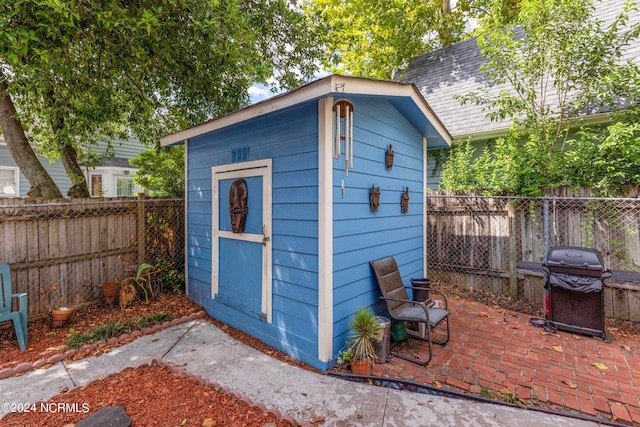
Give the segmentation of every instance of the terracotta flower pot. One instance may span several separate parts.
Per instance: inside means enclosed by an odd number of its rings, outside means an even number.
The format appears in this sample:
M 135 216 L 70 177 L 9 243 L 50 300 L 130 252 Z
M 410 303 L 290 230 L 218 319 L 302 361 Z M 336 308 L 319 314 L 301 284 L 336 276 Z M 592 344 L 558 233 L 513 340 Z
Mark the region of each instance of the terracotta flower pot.
M 370 375 L 371 371 L 371 364 L 369 360 L 368 359 L 362 360 L 353 360 L 352 358 L 351 363 L 351 369 L 353 374 L 362 375 Z
M 101 287 L 105 301 L 107 304 L 112 305 L 115 300 L 116 296 L 117 287 L 117 283 L 113 282 L 108 282 L 101 285 Z
M 56 310 L 52 310 L 52 314 L 53 324 L 54 327 L 61 327 L 65 325 L 73 313 L 74 309 L 64 307 L 60 307 L 62 308 Z

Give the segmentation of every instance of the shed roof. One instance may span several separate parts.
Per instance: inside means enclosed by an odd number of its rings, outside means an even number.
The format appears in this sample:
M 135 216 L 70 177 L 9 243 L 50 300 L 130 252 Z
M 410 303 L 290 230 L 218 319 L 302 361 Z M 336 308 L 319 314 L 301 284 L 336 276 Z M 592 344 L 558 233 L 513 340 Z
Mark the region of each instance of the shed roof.
M 330 75 L 292 90 L 204 123 L 160 138 L 160 142 L 162 146 L 177 144 L 194 137 L 293 106 L 301 103 L 318 99 L 328 96 L 383 97 L 388 99 L 429 142 L 429 147 L 443 147 L 451 144 L 451 135 L 437 116 L 414 84 L 335 75 Z

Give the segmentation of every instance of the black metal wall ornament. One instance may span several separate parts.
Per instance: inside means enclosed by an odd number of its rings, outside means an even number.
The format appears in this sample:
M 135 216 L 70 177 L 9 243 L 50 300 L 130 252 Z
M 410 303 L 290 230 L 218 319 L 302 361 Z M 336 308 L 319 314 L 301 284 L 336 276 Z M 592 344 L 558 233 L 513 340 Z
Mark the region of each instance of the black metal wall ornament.
M 233 233 L 243 233 L 244 231 L 245 224 L 248 211 L 248 189 L 246 181 L 241 178 L 237 179 L 231 184 L 229 192 L 229 207 L 231 223 L 231 228 Z
M 393 165 L 394 152 L 390 143 L 386 151 L 385 158 L 385 168 L 387 169 L 391 169 Z
M 373 185 L 372 186 L 370 190 L 370 207 L 372 212 L 377 212 L 379 207 L 380 201 L 379 203 L 380 195 L 380 188 Z
M 403 213 L 403 214 L 408 212 L 409 200 L 409 190 L 408 185 L 405 190 L 403 192 L 401 196 L 401 213 Z

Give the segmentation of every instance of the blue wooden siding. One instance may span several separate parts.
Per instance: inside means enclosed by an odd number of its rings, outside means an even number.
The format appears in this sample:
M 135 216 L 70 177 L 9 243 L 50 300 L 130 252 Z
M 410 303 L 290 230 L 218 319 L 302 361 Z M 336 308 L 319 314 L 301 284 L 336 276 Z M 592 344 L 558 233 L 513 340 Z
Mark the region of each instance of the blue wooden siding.
M 378 301 L 379 295 L 368 261 L 392 255 L 396 258 L 403 278 L 408 282 L 411 277 L 421 277 L 423 269 L 423 136 L 386 100 L 354 102 L 355 115 L 354 120 L 354 168 L 349 171 L 349 176 L 344 176 L 342 157 L 333 163 L 334 237 L 334 296 L 334 355 L 345 344 L 350 318 L 357 308 L 372 306 L 377 313 L 385 309 Z M 381 189 L 379 212 L 371 212 L 369 205 L 369 194 L 372 184 Z M 401 214 L 401 195 L 405 186 L 409 187 L 410 200 L 408 213 Z M 390 143 L 395 153 L 393 168 L 388 171 L 385 167 L 385 152 Z M 343 179 L 345 188 L 343 199 L 341 186 Z
M 187 239 L 189 296 L 220 320 L 245 331 L 307 363 L 317 366 L 318 260 L 317 225 L 318 145 L 317 102 L 310 102 L 288 110 L 271 114 L 191 139 L 187 146 L 188 166 L 188 234 Z M 212 255 L 211 222 L 212 194 L 211 167 L 231 163 L 235 154 L 242 151 L 249 161 L 272 158 L 272 325 L 253 319 L 241 312 L 211 299 L 211 275 Z

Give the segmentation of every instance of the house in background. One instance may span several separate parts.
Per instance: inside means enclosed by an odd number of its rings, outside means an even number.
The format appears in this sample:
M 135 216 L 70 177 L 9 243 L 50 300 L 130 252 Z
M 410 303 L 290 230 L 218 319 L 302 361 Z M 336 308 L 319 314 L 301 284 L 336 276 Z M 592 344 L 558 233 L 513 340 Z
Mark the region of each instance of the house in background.
M 331 367 L 347 338 L 349 319 L 358 308 L 367 307 L 383 311 L 369 262 L 390 255 L 394 256 L 405 279 L 425 276 L 425 162 L 427 149 L 447 147 L 451 137 L 414 85 L 347 77 L 333 75 L 211 121 L 161 138 L 161 145 L 185 144 L 186 159 L 186 276 L 188 297 L 204 307 L 211 316 L 245 332 L 323 371 Z M 380 190 L 378 208 L 373 209 L 370 200 L 373 187 Z M 403 194 L 408 195 L 408 211 L 402 212 Z M 336 119 L 339 105 L 341 114 L 350 106 L 344 119 Z M 347 133 L 344 139 L 336 137 L 336 127 Z M 391 168 L 385 164 L 392 150 L 394 155 Z
M 148 149 L 135 139 L 129 140 L 116 140 L 112 142 L 115 154 L 114 158 L 104 158 L 99 166 L 93 168 L 82 166 L 89 185 L 91 197 L 108 197 L 133 196 L 145 190 L 132 182 L 137 169 L 129 164 L 128 160 Z M 11 156 L 3 138 L 0 135 L 0 198 L 17 197 L 26 198 L 30 185 Z M 72 185 L 61 162 L 57 161 L 50 163 L 48 159 L 38 155 L 38 159 L 51 176 L 58 186 L 64 196 Z M 102 143 L 92 149 L 97 152 L 106 150 L 106 143 Z
M 92 197 L 120 197 L 135 196 L 136 194 L 144 192 L 143 188 L 133 182 L 133 179 L 138 169 L 130 165 L 128 159 L 134 157 L 141 152 L 147 149 L 138 143 L 142 149 L 136 153 L 135 146 L 132 142 L 123 144 L 129 146 L 131 153 L 126 157 L 103 158 L 98 166 L 93 167 L 83 166 L 84 173 L 88 183 L 90 193 Z M 123 151 L 115 149 L 119 155 L 126 155 Z
M 482 87 L 486 88 L 491 94 L 496 95 L 508 86 L 496 85 L 479 69 L 488 62 L 481 54 L 475 39 L 469 39 L 426 54 L 415 58 L 405 67 L 394 72 L 394 80 L 406 83 L 412 83 L 416 85 L 431 107 L 452 135 L 453 143 L 469 140 L 480 152 L 487 143 L 498 138 L 505 136 L 511 124 L 510 120 L 492 121 L 486 118 L 487 113 L 482 107 L 474 104 L 461 105 L 455 97 L 465 95 Z M 621 13 L 625 2 L 620 0 L 605 0 L 595 3 L 596 9 L 594 15 L 606 23 L 610 22 Z M 440 183 L 441 165 L 447 153 L 440 152 L 435 155 L 430 155 L 428 161 L 427 186 L 432 189 L 437 189 Z M 623 60 L 632 60 L 640 65 L 640 40 L 634 39 L 624 50 Z M 584 116 L 586 124 L 598 125 L 611 121 L 608 112 Z M 640 21 L 640 11 L 636 10 L 629 12 L 629 26 Z

